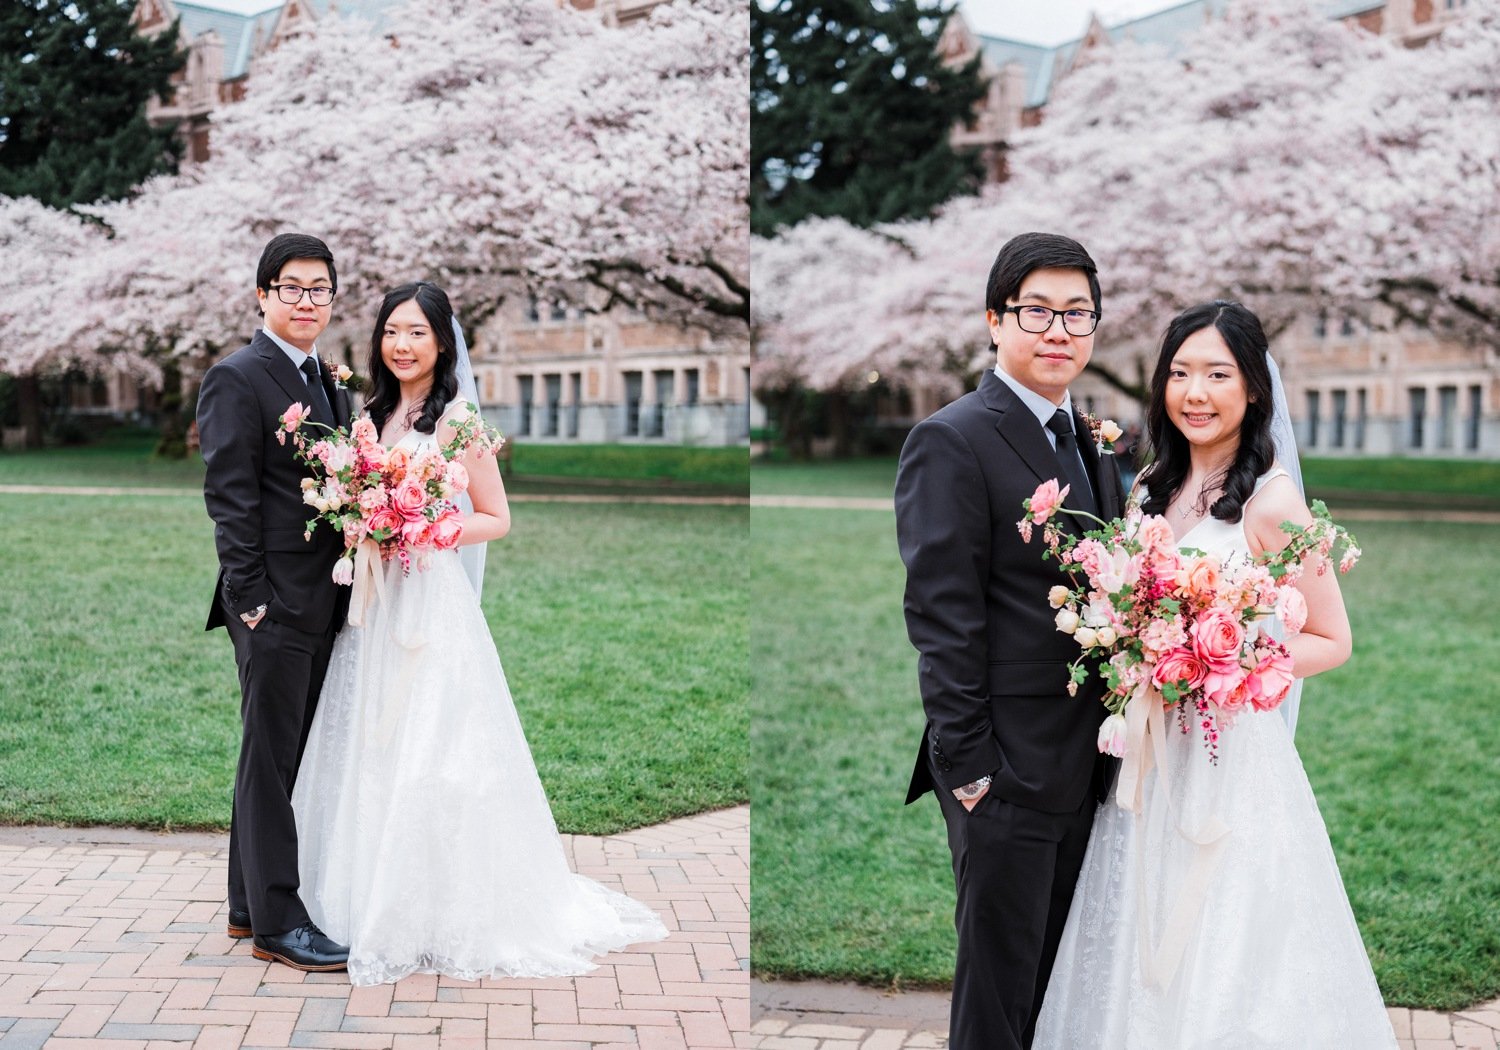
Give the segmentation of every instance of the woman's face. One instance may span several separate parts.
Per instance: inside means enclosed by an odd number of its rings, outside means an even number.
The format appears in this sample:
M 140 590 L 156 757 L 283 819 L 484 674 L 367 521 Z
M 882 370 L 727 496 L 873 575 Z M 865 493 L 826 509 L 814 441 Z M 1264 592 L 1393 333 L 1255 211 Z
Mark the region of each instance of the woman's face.
M 439 352 L 439 345 L 425 314 L 415 300 L 408 300 L 395 308 L 388 317 L 383 330 L 381 346 L 382 360 L 403 387 L 418 387 L 431 383 Z
M 1215 327 L 1209 325 L 1187 337 L 1172 359 L 1166 383 L 1165 406 L 1169 418 L 1197 451 L 1233 454 L 1239 444 L 1240 430 L 1248 404 L 1247 385 L 1232 353 Z

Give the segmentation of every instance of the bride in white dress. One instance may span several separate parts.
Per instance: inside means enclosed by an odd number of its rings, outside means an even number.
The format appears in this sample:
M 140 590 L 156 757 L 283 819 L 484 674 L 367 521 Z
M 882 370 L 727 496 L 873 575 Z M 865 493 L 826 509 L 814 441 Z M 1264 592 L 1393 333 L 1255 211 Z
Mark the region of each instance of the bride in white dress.
M 1245 710 L 1219 739 L 1217 764 L 1210 764 L 1196 719 L 1185 734 L 1167 718 L 1167 790 L 1157 768 L 1146 774 L 1138 813 L 1121 807 L 1113 794 L 1098 813 L 1038 1024 L 1034 1050 L 1395 1050 L 1395 1038 L 1345 892 L 1317 804 L 1292 741 L 1295 699 L 1278 711 Z M 1280 523 L 1312 521 L 1298 486 L 1283 465 L 1297 466 L 1283 399 L 1258 318 L 1240 304 L 1217 301 L 1184 311 L 1168 328 L 1153 381 L 1147 424 L 1157 458 L 1142 476 L 1142 510 L 1167 516 L 1182 546 L 1218 556 L 1249 558 L 1288 542 Z M 1352 649 L 1348 622 L 1334 573 L 1307 571 L 1298 583 L 1309 609 L 1304 631 L 1286 642 L 1300 678 L 1343 664 Z
M 506 535 L 511 518 L 495 457 L 466 454 L 472 512 L 465 515 L 460 549 L 435 552 L 428 567 L 404 575 L 399 561 L 383 562 L 367 602 L 357 602 L 336 643 L 292 797 L 298 830 L 301 894 L 314 922 L 334 940 L 349 945 L 349 977 L 356 986 L 390 982 L 414 972 L 436 972 L 460 978 L 561 976 L 587 972 L 598 954 L 667 936 L 661 921 L 648 907 L 570 870 L 477 596 L 484 542 Z M 395 289 L 383 301 L 372 337 L 373 396 L 368 407 L 386 447 L 438 447 L 453 437 L 452 422 L 474 396 L 472 372 L 447 296 L 433 284 L 419 283 Z

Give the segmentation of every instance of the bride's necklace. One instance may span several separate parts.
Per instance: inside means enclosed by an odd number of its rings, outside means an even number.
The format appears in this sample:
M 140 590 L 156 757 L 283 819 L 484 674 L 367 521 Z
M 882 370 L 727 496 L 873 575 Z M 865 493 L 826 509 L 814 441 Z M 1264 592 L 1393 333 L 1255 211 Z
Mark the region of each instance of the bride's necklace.
M 388 425 L 389 440 L 398 440 L 413 429 L 414 425 L 424 406 L 420 403 L 414 405 L 399 418 L 392 418 Z

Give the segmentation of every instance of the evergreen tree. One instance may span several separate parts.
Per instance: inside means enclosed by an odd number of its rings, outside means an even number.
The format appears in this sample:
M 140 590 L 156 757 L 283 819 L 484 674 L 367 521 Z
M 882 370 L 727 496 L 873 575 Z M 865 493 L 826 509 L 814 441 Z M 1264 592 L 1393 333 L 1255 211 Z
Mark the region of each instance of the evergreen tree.
M 810 216 L 840 216 L 859 226 L 930 214 L 934 207 L 952 196 L 977 189 L 981 166 L 974 152 L 955 152 L 948 140 L 953 126 L 968 122 L 985 91 L 977 58 L 959 69 L 944 65 L 936 47 L 950 12 L 915 0 L 779 0 L 767 5 L 751 3 L 752 63 L 752 229 L 763 237 Z
M 151 128 L 144 113 L 147 100 L 170 91 L 170 77 L 185 65 L 186 53 L 179 51 L 176 27 L 156 37 L 142 37 L 131 24 L 132 4 L 127 0 L 5 0 L 0 6 L 0 195 L 33 197 L 53 208 L 123 197 L 150 175 L 174 170 L 181 150 L 170 126 Z

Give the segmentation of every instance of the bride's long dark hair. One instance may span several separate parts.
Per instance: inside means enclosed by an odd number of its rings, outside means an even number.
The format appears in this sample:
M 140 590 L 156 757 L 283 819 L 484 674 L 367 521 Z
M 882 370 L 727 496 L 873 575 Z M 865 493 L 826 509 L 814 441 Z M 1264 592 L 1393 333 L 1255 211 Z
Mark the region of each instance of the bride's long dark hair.
M 439 347 L 432 385 L 412 429 L 428 434 L 432 433 L 444 409 L 456 394 L 458 387 L 456 372 L 457 347 L 453 329 L 453 309 L 443 288 L 429 282 L 415 282 L 402 285 L 387 293 L 378 312 L 371 338 L 369 374 L 372 378 L 372 391 L 365 407 L 380 432 L 400 402 L 400 383 L 386 365 L 381 352 L 384 328 L 392 312 L 403 303 L 414 300 L 426 318 Z
M 1234 459 L 1221 475 L 1223 494 L 1208 508 L 1213 517 L 1228 523 L 1240 522 L 1243 505 L 1252 493 L 1255 482 L 1275 461 L 1275 448 L 1271 433 L 1273 397 L 1269 366 L 1267 362 L 1268 343 L 1259 319 L 1249 309 L 1234 301 L 1216 300 L 1191 307 L 1172 319 L 1166 330 L 1151 383 L 1146 423 L 1153 461 L 1142 473 L 1140 481 L 1150 490 L 1142 508 L 1146 514 L 1163 514 L 1186 481 L 1190 467 L 1189 442 L 1170 419 L 1166 409 L 1166 388 L 1173 359 L 1186 338 L 1212 324 L 1229 348 L 1242 375 L 1249 398 Z

